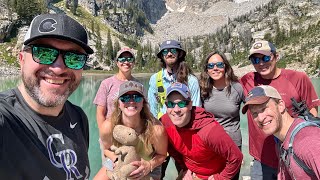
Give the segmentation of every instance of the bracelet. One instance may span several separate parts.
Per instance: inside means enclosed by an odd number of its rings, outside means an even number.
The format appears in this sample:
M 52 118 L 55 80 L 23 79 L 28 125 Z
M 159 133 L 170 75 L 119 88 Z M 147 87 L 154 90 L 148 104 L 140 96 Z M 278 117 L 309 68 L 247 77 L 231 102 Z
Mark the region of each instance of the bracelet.
M 150 164 L 150 172 L 153 172 L 152 165 L 150 161 L 147 162 Z

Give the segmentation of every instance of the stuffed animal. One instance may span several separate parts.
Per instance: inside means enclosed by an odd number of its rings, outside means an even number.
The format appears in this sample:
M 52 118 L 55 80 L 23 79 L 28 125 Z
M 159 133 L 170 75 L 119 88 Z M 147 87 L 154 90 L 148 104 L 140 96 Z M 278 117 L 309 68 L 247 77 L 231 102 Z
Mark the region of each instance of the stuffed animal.
M 118 159 L 115 163 L 115 167 L 113 171 L 107 171 L 107 174 L 110 180 L 126 180 L 130 173 L 138 168 L 138 167 L 131 165 L 130 163 L 134 161 L 140 161 L 141 159 L 139 155 L 138 155 L 136 151 L 136 147 L 139 141 L 139 138 L 137 134 L 134 129 L 121 125 L 116 125 L 114 128 L 113 132 L 113 136 L 115 140 L 116 140 L 123 145 L 119 147 L 117 147 L 113 145 L 109 148 L 118 156 L 117 159 Z M 148 179 L 150 178 L 146 177 L 142 179 Z

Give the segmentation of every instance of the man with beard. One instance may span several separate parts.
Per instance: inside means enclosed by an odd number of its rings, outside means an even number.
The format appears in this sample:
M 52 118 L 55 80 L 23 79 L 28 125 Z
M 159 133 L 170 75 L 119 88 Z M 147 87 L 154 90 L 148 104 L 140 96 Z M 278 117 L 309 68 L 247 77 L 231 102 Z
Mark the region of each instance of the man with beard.
M 83 68 L 88 58 L 88 54 L 92 54 L 93 50 L 88 45 L 88 36 L 86 31 L 83 26 L 73 19 L 64 14 L 42 14 L 33 19 L 25 37 L 22 50 L 19 54 L 22 82 L 17 88 L 9 90 L 0 94 L 0 169 L 0 179 L 88 179 L 90 173 L 90 169 L 88 157 L 89 133 L 87 117 L 81 108 L 72 104 L 67 99 L 75 90 L 80 83 Z
M 160 46 L 160 50 L 157 54 L 157 56 L 161 61 L 161 67 L 162 67 L 160 71 L 152 75 L 149 81 L 148 98 L 151 112 L 155 117 L 159 119 L 162 115 L 166 113 L 167 108 L 165 104 L 166 89 L 173 83 L 176 82 L 187 84 L 191 92 L 191 98 L 193 106 L 201 106 L 200 91 L 199 83 L 197 78 L 193 75 L 191 70 L 185 61 L 186 52 L 184 51 L 180 42 L 173 40 L 165 40 Z M 163 164 L 162 169 L 162 178 L 164 177 L 165 171 L 169 161 L 169 156 Z
M 308 108 L 313 115 L 317 116 L 317 108 L 320 104 L 320 100 L 318 98 L 315 90 L 308 76 L 304 73 L 277 67 L 277 63 L 279 59 L 279 55 L 276 50 L 276 47 L 270 42 L 262 40 L 254 43 L 250 51 L 249 59 L 253 65 L 256 71 L 248 73 L 241 78 L 240 81 L 246 94 L 255 87 L 261 85 L 268 85 L 274 87 L 279 93 L 284 101 L 290 115 L 295 116 L 292 111 L 292 104 L 290 98 L 294 97 L 298 101 L 305 101 Z M 249 153 L 254 158 L 252 167 L 251 168 L 251 178 L 256 180 L 269 179 L 277 179 L 277 172 L 279 159 L 278 159 L 276 151 L 275 140 L 273 136 L 264 134 L 254 122 L 251 113 L 247 113 L 249 136 Z M 270 124 L 264 124 L 267 126 Z

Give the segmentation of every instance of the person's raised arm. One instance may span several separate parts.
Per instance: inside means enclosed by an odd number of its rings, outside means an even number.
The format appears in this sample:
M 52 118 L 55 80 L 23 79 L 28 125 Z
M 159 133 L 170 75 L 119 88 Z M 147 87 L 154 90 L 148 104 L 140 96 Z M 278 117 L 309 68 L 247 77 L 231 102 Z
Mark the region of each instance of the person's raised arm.
M 111 151 L 108 149 L 111 147 L 112 143 L 112 135 L 113 135 L 112 131 L 113 131 L 111 127 L 111 121 L 109 120 L 105 120 L 102 125 L 101 128 L 100 132 L 100 136 L 104 150 L 104 155 L 106 156 L 114 162 L 116 160 L 117 156 Z

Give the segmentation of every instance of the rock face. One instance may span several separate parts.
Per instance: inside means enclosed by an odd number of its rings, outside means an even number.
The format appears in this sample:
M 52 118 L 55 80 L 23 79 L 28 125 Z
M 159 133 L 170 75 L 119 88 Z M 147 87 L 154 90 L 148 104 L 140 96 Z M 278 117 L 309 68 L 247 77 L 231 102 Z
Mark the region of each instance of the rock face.
M 151 23 L 155 24 L 167 11 L 164 0 L 139 0 L 138 3 L 138 5 L 143 12 L 145 13 L 146 17 L 150 22 Z
M 12 29 L 18 18 L 17 19 L 17 14 L 15 13 L 10 12 L 5 4 L 0 2 L 0 43 L 4 41 L 4 39 L 10 36 L 10 33 Z
M 151 25 L 154 31 L 154 34 L 146 34 L 143 38 L 143 43 L 150 42 L 160 42 L 166 39 L 178 39 L 211 34 L 216 32 L 216 30 L 228 24 L 232 20 L 242 15 L 246 14 L 260 6 L 267 4 L 271 0 L 260 0 L 237 2 L 222 0 L 166 0 L 166 3 L 168 11 L 155 25 Z

